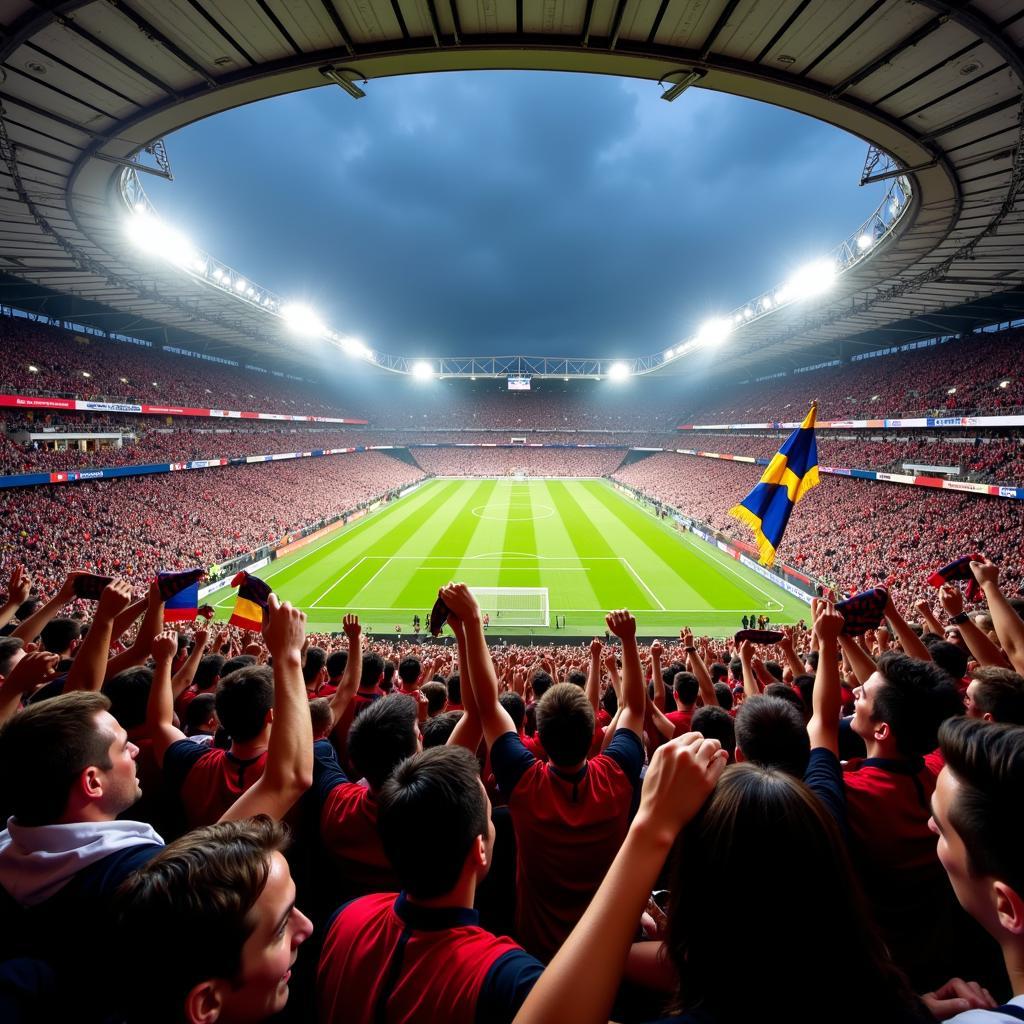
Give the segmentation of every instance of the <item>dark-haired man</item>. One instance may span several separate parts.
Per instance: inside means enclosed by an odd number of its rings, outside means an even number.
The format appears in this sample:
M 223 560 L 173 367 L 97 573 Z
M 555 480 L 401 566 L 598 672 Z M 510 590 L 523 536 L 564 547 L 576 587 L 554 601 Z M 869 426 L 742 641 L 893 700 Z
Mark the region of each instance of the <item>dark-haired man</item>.
M 937 854 L 961 905 L 1000 945 L 1013 993 L 1012 1000 L 1000 1007 L 969 1010 L 951 1019 L 957 1024 L 1000 1024 L 1024 1020 L 1024 862 L 1020 810 L 1024 802 L 1024 727 L 992 724 L 976 719 L 963 718 L 946 722 L 940 730 L 940 744 L 946 766 L 940 772 L 932 798 L 931 828 L 938 837 Z
M 199 828 L 166 847 L 122 884 L 114 900 L 120 933 L 145 940 L 127 942 L 120 951 L 122 1014 L 130 1022 L 165 1024 L 213 1024 L 219 1020 L 238 1024 L 257 1024 L 282 1010 L 288 999 L 290 978 L 299 945 L 312 934 L 312 924 L 295 906 L 295 886 L 282 853 L 288 842 L 284 827 L 266 815 Z
M 953 905 L 928 825 L 935 775 L 924 758 L 937 747 L 939 725 L 963 711 L 962 699 L 952 679 L 932 662 L 889 652 L 880 658 L 875 672 L 854 691 L 855 708 L 851 729 L 864 741 L 868 757 L 847 762 L 844 778 L 851 851 L 894 959 L 922 989 L 931 989 L 955 972 L 955 964 L 946 962 L 953 939 Z
M 965 695 L 965 710 L 968 717 L 998 723 L 1024 725 L 1024 677 L 1010 669 L 996 666 L 986 666 L 975 670 Z
M 484 637 L 479 606 L 465 584 L 453 584 L 440 591 L 451 614 L 462 623 L 465 632 L 468 664 L 467 683 L 472 685 L 497 784 L 508 801 L 517 839 L 517 883 L 516 928 L 524 947 L 543 960 L 551 957 L 582 915 L 625 837 L 634 792 L 643 764 L 642 733 L 646 703 L 643 675 L 637 646 L 635 619 L 626 611 L 613 612 L 605 619 L 610 630 L 621 638 L 623 666 L 622 702 L 615 734 L 602 755 L 587 759 L 595 727 L 594 710 L 585 692 L 571 684 L 554 684 L 537 703 L 537 732 L 551 762 L 540 762 L 526 749 L 509 714 L 500 704 L 496 674 Z
M 475 891 L 490 867 L 494 838 L 489 805 L 473 754 L 458 745 L 429 749 L 402 762 L 379 790 L 378 826 L 383 845 L 395 868 L 402 891 L 363 897 L 344 906 L 331 921 L 323 947 L 317 981 L 320 1022 L 324 1023 L 371 1024 L 378 1021 L 401 1024 L 432 1020 L 456 1024 L 504 1024 L 511 1021 L 542 971 L 542 965 L 508 938 L 499 938 L 480 928 L 474 906 Z

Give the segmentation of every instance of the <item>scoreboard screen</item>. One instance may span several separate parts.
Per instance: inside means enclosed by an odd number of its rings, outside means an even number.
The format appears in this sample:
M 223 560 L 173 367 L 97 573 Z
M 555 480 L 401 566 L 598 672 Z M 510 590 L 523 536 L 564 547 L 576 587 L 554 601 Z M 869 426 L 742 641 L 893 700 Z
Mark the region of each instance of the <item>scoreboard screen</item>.
M 513 376 L 509 375 L 507 379 L 507 384 L 508 390 L 527 391 L 531 389 L 531 378 L 527 376 Z

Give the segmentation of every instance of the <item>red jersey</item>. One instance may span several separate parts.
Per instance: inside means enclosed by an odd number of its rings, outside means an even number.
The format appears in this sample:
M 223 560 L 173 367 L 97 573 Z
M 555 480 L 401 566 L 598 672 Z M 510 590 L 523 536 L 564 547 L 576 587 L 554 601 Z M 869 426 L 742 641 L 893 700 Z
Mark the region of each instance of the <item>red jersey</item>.
M 318 1019 L 324 1024 L 431 1024 L 474 1024 L 482 1018 L 497 1024 L 512 1019 L 542 968 L 508 938 L 496 937 L 478 926 L 476 911 L 462 907 L 426 908 L 410 904 L 402 894 L 388 893 L 363 897 L 342 907 L 329 926 L 321 954 L 317 979 Z M 496 977 L 499 973 L 516 976 L 511 984 Z M 484 997 L 496 1008 L 484 1010 Z M 501 960 L 503 971 L 492 971 Z
M 599 886 L 626 835 L 635 790 L 643 763 L 643 749 L 638 737 L 629 730 L 619 729 L 604 754 L 587 761 L 579 772 L 570 775 L 535 759 L 513 732 L 503 735 L 491 748 L 492 763 L 499 786 L 507 797 L 517 840 L 516 927 L 524 947 L 544 961 L 551 958 L 579 920 Z
M 263 774 L 267 755 L 265 751 L 253 758 L 242 760 L 228 751 L 198 744 L 186 739 L 171 744 L 164 756 L 164 773 L 171 785 L 178 789 L 189 829 L 216 823 L 238 797 L 254 784 Z
M 668 713 L 665 717 L 673 724 L 674 728 L 673 739 L 681 736 L 690 731 L 692 727 L 693 709 L 686 711 L 677 711 Z
M 392 890 L 399 886 L 377 831 L 377 799 L 367 787 L 350 782 L 340 767 L 329 741 L 322 740 L 314 744 L 314 789 L 318 796 L 320 807 L 320 830 L 324 848 L 341 870 L 345 891 L 354 895 Z

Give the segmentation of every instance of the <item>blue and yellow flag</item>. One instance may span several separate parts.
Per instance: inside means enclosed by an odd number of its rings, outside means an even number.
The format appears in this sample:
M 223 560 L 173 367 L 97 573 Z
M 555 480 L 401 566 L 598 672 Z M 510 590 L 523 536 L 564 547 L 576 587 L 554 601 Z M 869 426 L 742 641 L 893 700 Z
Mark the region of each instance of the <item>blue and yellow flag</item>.
M 820 483 L 815 435 L 814 431 L 817 407 L 815 402 L 800 427 L 793 432 L 770 462 L 757 485 L 739 504 L 730 509 L 729 514 L 752 527 L 760 554 L 759 563 L 769 566 L 773 563 L 793 508 L 808 491 Z

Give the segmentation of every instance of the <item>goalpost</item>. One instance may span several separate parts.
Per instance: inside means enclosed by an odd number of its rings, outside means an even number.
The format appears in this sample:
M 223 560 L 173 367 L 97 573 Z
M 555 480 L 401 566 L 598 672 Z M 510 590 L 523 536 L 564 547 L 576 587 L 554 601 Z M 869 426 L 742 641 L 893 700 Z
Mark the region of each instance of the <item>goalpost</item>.
M 548 627 L 549 623 L 549 609 L 548 588 L 488 587 L 473 587 L 471 589 L 479 604 L 482 612 L 491 616 L 491 625 L 498 629 L 505 627 L 534 626 Z

